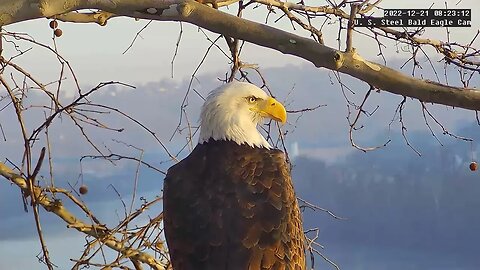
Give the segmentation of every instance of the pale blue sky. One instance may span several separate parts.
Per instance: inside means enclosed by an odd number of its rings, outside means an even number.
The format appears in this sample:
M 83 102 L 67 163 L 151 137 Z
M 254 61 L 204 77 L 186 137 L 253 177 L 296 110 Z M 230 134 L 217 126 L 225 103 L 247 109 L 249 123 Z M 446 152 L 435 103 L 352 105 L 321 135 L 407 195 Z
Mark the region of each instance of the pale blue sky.
M 101 81 L 120 80 L 132 83 L 142 83 L 171 78 L 171 62 L 180 27 L 178 22 L 154 22 L 144 31 L 129 52 L 122 54 L 139 30 L 145 25 L 147 21 L 138 21 L 128 18 L 117 18 L 110 21 L 103 27 L 93 24 L 59 23 L 64 33 L 62 37 L 57 39 L 59 50 L 74 67 L 81 82 L 87 84 L 95 84 Z M 202 57 L 209 43 L 197 27 L 183 23 L 184 32 L 175 64 L 175 79 L 180 80 L 190 76 Z M 261 68 L 281 66 L 288 64 L 302 64 L 306 61 L 271 50 L 248 44 L 245 48 L 242 59 L 247 62 L 259 64 Z M 18 60 L 34 75 L 47 81 L 55 79 L 57 69 L 53 58 L 42 50 L 35 49 Z M 479 28 L 480 18 L 475 9 L 479 4 L 477 0 L 448 0 L 449 6 L 457 8 L 473 8 L 472 28 L 451 29 L 451 38 L 461 43 L 467 42 Z M 40 42 L 51 44 L 52 33 L 46 18 L 7 26 L 6 30 L 11 31 L 26 32 Z M 427 8 L 435 1 L 434 8 L 444 8 L 444 1 L 386 0 L 381 3 L 384 8 Z M 354 44 L 360 54 L 369 60 L 380 61 L 375 41 L 356 34 Z M 225 72 L 228 66 L 226 59 L 217 49 L 213 49 L 200 73 Z M 337 48 L 337 26 L 326 26 L 324 32 L 326 45 Z M 397 52 L 391 41 L 384 44 L 391 47 L 383 50 L 387 58 L 407 58 L 408 54 Z M 423 37 L 437 38 L 446 40 L 445 30 L 440 28 L 429 28 Z M 246 17 L 261 22 L 265 22 L 265 11 L 245 11 Z M 291 31 L 290 23 L 285 19 L 276 24 L 284 30 Z M 212 39 L 218 35 L 209 33 Z M 219 44 L 225 48 L 223 39 Z M 306 31 L 299 31 L 302 35 L 306 35 Z M 278 17 L 271 16 L 271 21 Z
M 151 91 L 157 84 L 141 89 L 141 95 L 126 93 L 119 89 L 96 96 L 99 100 L 113 103 L 133 113 L 154 128 L 163 139 L 167 140 L 177 121 L 178 108 L 185 89 L 166 88 L 166 82 L 178 86 L 192 74 L 209 44 L 203 34 L 194 26 L 183 23 L 184 32 L 175 64 L 175 78 L 171 79 L 171 62 L 178 36 L 179 22 L 154 22 L 145 30 L 127 54 L 122 54 L 137 33 L 147 22 L 124 18 L 111 19 L 105 27 L 92 24 L 59 23 L 64 35 L 57 39 L 58 50 L 72 65 L 82 86 L 95 85 L 100 82 L 113 80 L 140 85 L 162 81 L 157 92 Z M 242 61 L 259 64 L 260 68 L 272 72 L 287 72 L 281 80 L 270 82 L 277 87 L 281 98 L 290 101 L 290 108 L 327 103 L 327 107 L 304 117 L 297 123 L 293 114 L 287 129 L 295 129 L 290 136 L 310 146 L 323 138 L 336 139 L 337 145 L 327 148 L 311 148 L 309 154 L 305 145 L 300 145 L 306 153 L 317 157 L 341 155 L 353 150 L 348 141 L 345 103 L 337 85 L 331 85 L 325 82 L 330 73 L 323 71 L 315 74 L 309 62 L 253 45 L 245 45 Z M 0 270 L 12 265 L 19 269 L 39 269 L 35 256 L 41 250 L 33 232 L 30 239 L 0 241 Z M 45 83 L 58 79 L 59 66 L 54 57 L 43 49 L 35 48 L 15 61 Z M 54 135 L 58 158 L 67 159 L 75 151 L 74 163 L 62 160 L 56 168 L 61 175 L 68 175 L 73 177 L 62 181 L 75 182 L 78 171 L 78 154 L 74 148 L 75 137 L 71 134 L 79 130 L 66 129 L 64 123 L 57 125 L 59 132 Z M 388 122 L 400 97 L 383 93 L 372 95 L 372 109 L 376 102 L 384 104 L 382 113 L 374 116 L 372 122 L 379 121 L 381 128 L 376 127 L 359 132 L 360 139 L 370 142 L 373 136 L 383 138 Z M 48 237 L 49 244 L 56 259 L 65 265 L 69 257 L 79 253 L 83 237 L 76 232 L 62 231 L 62 233 Z M 217 49 L 213 49 L 197 76 L 203 76 L 199 88 L 205 94 L 214 85 L 215 77 L 222 77 L 228 70 L 228 61 Z M 451 29 L 452 40 L 462 43 L 468 42 L 480 27 L 479 0 L 463 0 L 458 6 L 454 6 L 459 0 L 448 0 L 450 8 L 472 8 L 472 28 Z M 41 43 L 52 44 L 52 32 L 46 19 L 9 25 L 5 30 L 27 33 Z M 456 123 L 474 121 L 473 113 L 437 106 L 434 110 L 449 127 L 456 127 Z M 354 45 L 359 53 L 367 59 L 380 62 L 376 42 L 361 35 L 355 35 Z M 384 0 L 381 5 L 386 8 L 428 8 L 432 2 L 436 3 L 434 8 L 443 8 L 445 1 L 399 0 Z M 408 108 L 409 130 L 425 129 L 417 104 L 412 101 Z M 19 216 L 10 219 L 11 225 L 33 226 L 33 216 L 23 213 L 19 193 L 16 202 Z M 125 137 L 136 140 L 152 152 L 158 153 L 161 149 L 150 137 L 137 134 L 136 130 Z M 387 41 L 388 48 L 383 51 L 389 61 L 405 59 L 411 54 L 398 52 L 393 42 Z M 16 141 L 10 130 L 8 143 L 0 142 L 2 161 L 5 153 L 18 153 Z M 336 47 L 337 26 L 324 29 L 326 45 Z M 99 171 L 105 174 L 126 168 L 121 166 L 106 168 L 97 163 L 91 167 L 86 166 L 84 170 Z M 427 29 L 424 37 L 445 40 L 445 29 Z M 14 193 L 14 187 L 0 190 L 0 211 L 11 212 L 10 201 L 2 201 L 2 192 Z M 336 94 L 308 93 L 315 82 L 323 87 L 336 90 Z M 313 83 L 295 81 L 302 77 L 291 67 L 283 69 L 287 65 L 299 66 L 298 72 L 309 74 Z M 97 203 L 106 210 L 121 207 L 118 200 Z M 199 100 L 192 102 L 192 121 L 196 122 Z M 0 113 L 0 123 L 10 123 L 5 111 Z M 283 29 L 290 30 L 290 23 L 283 19 L 279 24 Z M 265 14 L 247 15 L 262 22 Z M 298 92 L 289 97 L 288 91 L 297 85 Z M 64 253 L 66 241 L 75 248 Z M 68 92 L 74 91 L 69 82 L 63 91 Z M 17 250 L 22 250 L 21 265 L 19 261 Z M 97 136 L 101 140 L 108 140 L 108 135 Z M 10 57 L 13 51 L 6 51 L 5 57 Z M 129 124 L 114 122 L 118 126 L 125 125 L 130 128 Z M 216 34 L 208 33 L 209 37 L 216 38 Z M 0 187 L 8 185 L 1 180 Z M 133 178 L 122 179 L 129 183 Z M 23 48 L 32 47 L 23 43 Z M 223 40 L 219 43 L 225 48 Z M 152 115 L 151 107 L 156 110 Z M 403 151 L 410 151 L 407 146 Z

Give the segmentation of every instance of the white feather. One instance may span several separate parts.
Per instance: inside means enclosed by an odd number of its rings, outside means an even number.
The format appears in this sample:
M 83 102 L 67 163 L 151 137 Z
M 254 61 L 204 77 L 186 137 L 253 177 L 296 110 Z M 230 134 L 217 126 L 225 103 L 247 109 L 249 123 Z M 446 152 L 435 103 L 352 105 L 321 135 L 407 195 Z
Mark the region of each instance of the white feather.
M 271 148 L 271 146 L 257 129 L 257 125 L 263 118 L 254 110 L 250 110 L 251 105 L 246 98 L 252 96 L 266 100 L 269 97 L 263 90 L 252 84 L 244 82 L 236 82 L 227 83 L 212 91 L 207 98 L 202 108 L 200 119 L 201 124 L 199 142 L 201 144 L 211 139 L 218 140 L 228 140 L 233 141 L 240 145 L 245 144 L 254 147 L 258 147 Z

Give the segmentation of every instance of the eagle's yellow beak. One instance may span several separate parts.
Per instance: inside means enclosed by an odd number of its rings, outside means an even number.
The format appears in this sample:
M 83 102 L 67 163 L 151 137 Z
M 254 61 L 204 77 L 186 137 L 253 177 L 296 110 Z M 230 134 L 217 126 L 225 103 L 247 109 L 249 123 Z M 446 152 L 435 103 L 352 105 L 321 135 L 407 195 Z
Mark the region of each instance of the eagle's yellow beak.
M 278 121 L 282 123 L 286 123 L 287 115 L 285 107 L 279 102 L 275 99 L 271 97 L 270 97 L 266 100 L 262 101 L 259 105 L 259 110 L 263 117 L 268 117 L 276 121 Z

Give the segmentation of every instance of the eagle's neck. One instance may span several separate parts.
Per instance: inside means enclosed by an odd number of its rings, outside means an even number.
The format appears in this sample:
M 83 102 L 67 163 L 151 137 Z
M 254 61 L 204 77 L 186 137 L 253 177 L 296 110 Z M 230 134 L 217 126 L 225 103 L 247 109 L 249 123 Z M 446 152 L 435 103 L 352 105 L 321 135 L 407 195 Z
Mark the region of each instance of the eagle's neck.
M 216 106 L 208 106 L 208 104 L 203 107 L 201 115 L 201 122 L 199 142 L 201 144 L 207 142 L 211 139 L 219 141 L 220 140 L 227 140 L 232 141 L 240 145 L 248 145 L 252 147 L 262 147 L 270 150 L 271 146 L 257 129 L 257 123 L 262 119 L 252 119 L 253 115 L 247 114 L 243 115 L 232 110 L 224 110 L 220 107 Z

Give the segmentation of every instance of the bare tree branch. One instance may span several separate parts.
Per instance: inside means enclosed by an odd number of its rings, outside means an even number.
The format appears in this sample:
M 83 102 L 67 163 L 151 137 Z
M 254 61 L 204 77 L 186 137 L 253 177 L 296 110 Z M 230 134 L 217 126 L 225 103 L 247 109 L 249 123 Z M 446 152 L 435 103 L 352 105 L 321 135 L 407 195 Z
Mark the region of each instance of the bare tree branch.
M 41 188 L 34 186 L 32 196 L 38 198 L 37 203 L 43 207 L 47 211 L 53 213 L 66 222 L 71 227 L 85 234 L 92 236 L 110 248 L 119 252 L 124 256 L 139 261 L 148 265 L 154 269 L 165 269 L 165 264 L 156 259 L 149 254 L 140 251 L 124 245 L 121 241 L 116 238 L 110 231 L 103 226 L 97 225 L 90 225 L 81 220 L 74 215 L 65 207 L 61 201 L 52 199 L 47 196 Z M 0 162 L 0 174 L 23 190 L 28 192 L 29 188 L 26 179 L 15 173 L 4 164 Z
M 411 97 L 427 103 L 436 103 L 473 110 L 480 110 L 480 92 L 474 89 L 449 86 L 426 80 L 417 79 L 385 66 L 365 60 L 357 52 L 342 52 L 318 43 L 311 39 L 305 38 L 265 25 L 246 20 L 226 13 L 191 0 L 137 1 L 126 0 L 110 1 L 95 1 L 87 0 L 68 2 L 57 0 L 58 1 L 41 2 L 35 9 L 31 4 L 26 4 L 10 16 L 4 17 L 0 20 L 0 26 L 40 17 L 52 17 L 81 9 L 93 9 L 128 17 L 162 21 L 185 21 L 217 33 L 243 40 L 302 58 L 311 62 L 317 67 L 322 67 L 351 75 L 376 87 L 395 94 Z M 400 39 L 411 40 L 418 44 L 430 44 L 453 59 L 456 59 L 453 51 L 446 49 L 443 42 L 435 42 L 430 39 L 421 40 L 402 32 L 386 28 L 379 28 L 387 34 L 391 34 Z M 322 7 L 325 11 L 349 19 L 349 15 L 337 8 Z M 0 3 L 0 11 L 8 14 L 12 13 L 8 5 L 12 0 Z M 26 2 L 26 0 L 16 2 Z

